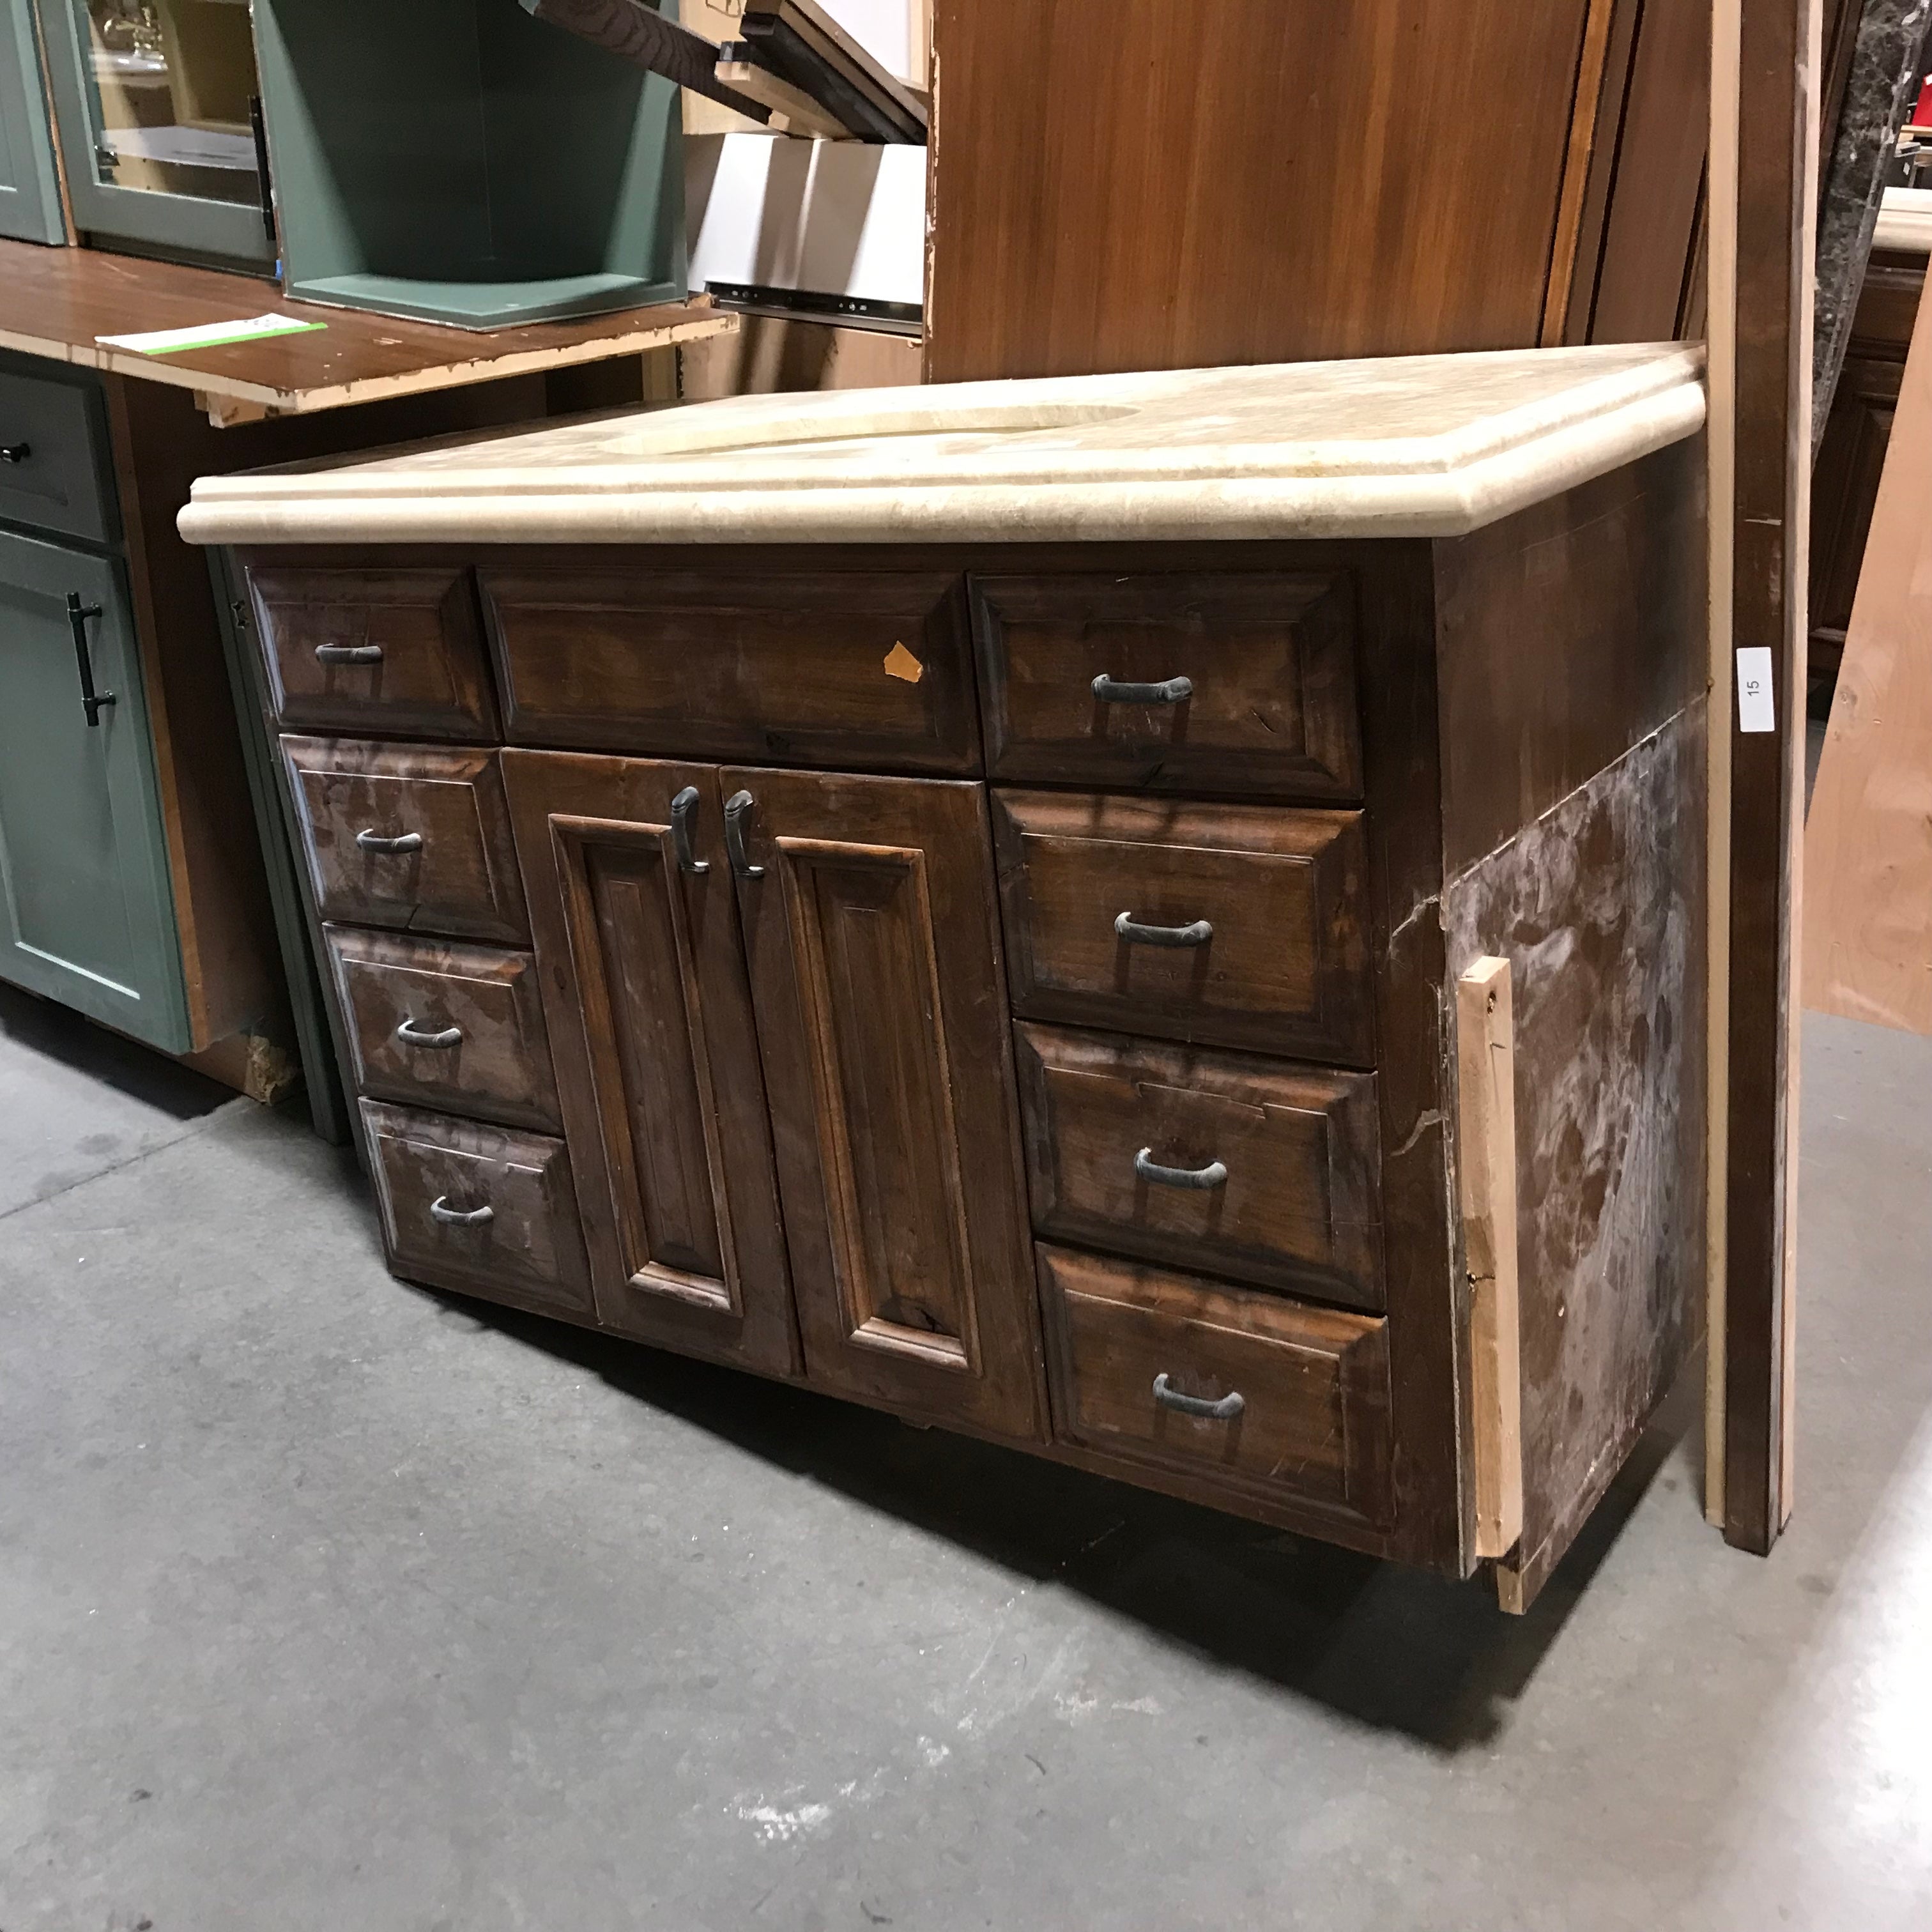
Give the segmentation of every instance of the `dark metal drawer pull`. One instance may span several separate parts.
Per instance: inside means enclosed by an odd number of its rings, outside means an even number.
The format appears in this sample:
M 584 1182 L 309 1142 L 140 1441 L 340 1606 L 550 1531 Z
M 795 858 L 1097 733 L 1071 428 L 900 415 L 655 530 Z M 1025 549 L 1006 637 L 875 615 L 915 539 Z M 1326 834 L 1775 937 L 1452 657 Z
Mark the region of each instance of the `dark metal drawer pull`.
M 356 844 L 366 852 L 380 854 L 408 854 L 420 850 L 424 842 L 421 833 L 411 832 L 393 836 L 385 836 L 365 828 L 356 833 Z
M 314 655 L 317 661 L 325 664 L 368 664 L 382 662 L 384 656 L 383 647 L 379 645 L 353 645 L 323 644 L 315 646 Z
M 680 871 L 687 875 L 701 875 L 709 872 L 710 862 L 696 858 L 692 839 L 692 826 L 700 800 L 700 794 L 695 786 L 687 786 L 677 793 L 670 803 L 671 830 L 676 860 Z
M 1156 1402 L 1182 1414 L 1218 1420 L 1231 1420 L 1241 1415 L 1245 1406 L 1244 1398 L 1238 1391 L 1232 1392 L 1216 1401 L 1186 1395 L 1171 1388 L 1165 1372 L 1156 1375 L 1153 1384 L 1153 1393 Z
M 1142 1180 L 1177 1189 L 1205 1190 L 1217 1188 L 1226 1182 L 1228 1171 L 1225 1163 L 1217 1160 L 1197 1170 L 1161 1166 L 1151 1160 L 1151 1149 L 1143 1147 L 1134 1156 L 1134 1170 Z
M 98 692 L 94 684 L 86 626 L 88 621 L 100 618 L 104 613 L 100 605 L 83 605 L 78 594 L 70 592 L 66 596 L 66 608 L 76 652 L 83 706 L 88 728 L 98 728 L 100 710 L 117 703 L 113 692 Z
M 1147 704 L 1177 704 L 1190 699 L 1193 688 L 1190 678 L 1180 676 L 1154 682 L 1120 681 L 1104 674 L 1094 677 L 1090 688 L 1096 698 L 1108 703 Z
M 1113 926 L 1118 937 L 1129 942 L 1166 947 L 1194 947 L 1206 944 L 1212 938 L 1213 927 L 1207 920 L 1198 920 L 1184 926 L 1162 926 L 1137 922 L 1130 912 L 1124 911 L 1118 915 Z
M 470 1227 L 487 1225 L 494 1220 L 494 1208 L 488 1204 L 466 1210 L 450 1208 L 446 1196 L 440 1196 L 430 1204 L 429 1211 L 432 1218 L 440 1223 L 452 1226 Z
M 32 453 L 31 444 L 22 442 L 0 446 L 0 462 L 16 465 L 28 461 Z
M 724 824 L 728 850 L 734 872 L 741 878 L 754 880 L 765 876 L 766 867 L 749 862 L 746 838 L 746 824 L 754 808 L 754 796 L 747 790 L 740 790 L 725 802 Z
M 395 1028 L 394 1038 L 408 1046 L 442 1049 L 453 1048 L 460 1043 L 464 1036 L 461 1028 L 454 1025 L 435 1031 L 424 1031 L 419 1029 L 412 1018 L 406 1018 Z

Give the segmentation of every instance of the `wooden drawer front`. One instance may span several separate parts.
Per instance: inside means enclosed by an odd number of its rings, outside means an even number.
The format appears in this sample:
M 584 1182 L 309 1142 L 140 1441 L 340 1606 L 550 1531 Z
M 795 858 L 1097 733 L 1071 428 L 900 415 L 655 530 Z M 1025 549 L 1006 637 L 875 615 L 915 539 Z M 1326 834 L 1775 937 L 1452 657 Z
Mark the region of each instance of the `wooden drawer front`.
M 498 735 L 497 710 L 488 675 L 473 592 L 466 571 L 447 569 L 348 571 L 264 567 L 250 569 L 249 580 L 277 712 L 283 724 L 298 729 L 364 730 L 418 737 L 494 740 Z
M 503 675 L 510 736 L 514 742 L 704 758 L 881 766 L 918 772 L 965 773 L 979 770 L 979 730 L 962 581 L 942 574 L 770 574 L 722 566 L 716 573 L 656 574 L 645 570 L 484 572 L 481 580 Z
M 1106 1035 L 1024 1024 L 1016 1030 L 1034 1228 L 1042 1234 L 1376 1310 L 1384 1306 L 1378 1207 L 1379 1144 L 1374 1076 L 1304 1067 Z
M 1354 686 L 1352 583 L 1328 574 L 1271 574 L 1250 577 L 1014 577 L 973 579 L 973 618 L 985 700 L 987 767 L 994 777 L 1352 801 L 1361 796 L 1362 776 Z
M 500 770 L 495 753 L 284 737 L 317 908 L 325 919 L 510 941 L 527 940 L 527 922 Z
M 565 1145 L 556 1138 L 363 1101 L 362 1107 L 386 1244 L 393 1269 L 407 1278 L 520 1306 L 589 1318 L 592 1312 L 587 1268 Z
M 94 384 L 28 374 L 11 366 L 0 369 L 0 518 L 99 544 L 112 541 L 119 535 L 104 411 Z
M 560 1132 L 562 1128 L 534 957 L 528 952 L 435 942 L 332 926 L 325 934 L 346 1021 L 357 1087 L 363 1094 Z
M 1374 1523 L 1387 1520 L 1390 1421 L 1385 1321 L 1228 1289 L 1190 1276 L 1040 1245 L 1038 1256 L 1057 1435 L 1072 1443 L 1202 1478 L 1262 1500 L 1308 1500 L 1345 1509 Z M 1190 1412 L 1178 1403 L 1216 1404 L 1220 1414 Z
M 1172 1038 L 1371 1065 L 1372 1025 L 1364 940 L 1366 854 L 1360 814 L 1180 803 L 1144 798 L 996 792 L 994 818 L 1014 1007 L 1025 1017 L 1100 1024 Z M 1142 936 L 1151 928 L 1192 943 L 1161 944 Z

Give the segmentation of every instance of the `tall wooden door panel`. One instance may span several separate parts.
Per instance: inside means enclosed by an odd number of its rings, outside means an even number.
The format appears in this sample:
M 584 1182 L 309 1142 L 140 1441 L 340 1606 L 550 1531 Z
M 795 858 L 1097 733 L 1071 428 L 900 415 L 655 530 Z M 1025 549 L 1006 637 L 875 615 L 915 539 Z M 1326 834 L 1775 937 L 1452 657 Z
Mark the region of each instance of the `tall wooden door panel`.
M 1036 1301 L 1029 1270 L 1015 1094 L 983 790 L 969 784 L 727 768 L 721 778 L 776 1142 L 801 1333 L 811 1378 L 837 1391 L 1014 1436 L 1038 1438 L 1044 1417 Z
M 756 1032 L 723 833 L 717 772 L 712 766 L 510 750 L 502 755 L 520 863 L 525 880 L 566 1128 L 579 1191 L 600 1320 L 640 1337 L 781 1375 L 796 1373 L 799 1357 Z

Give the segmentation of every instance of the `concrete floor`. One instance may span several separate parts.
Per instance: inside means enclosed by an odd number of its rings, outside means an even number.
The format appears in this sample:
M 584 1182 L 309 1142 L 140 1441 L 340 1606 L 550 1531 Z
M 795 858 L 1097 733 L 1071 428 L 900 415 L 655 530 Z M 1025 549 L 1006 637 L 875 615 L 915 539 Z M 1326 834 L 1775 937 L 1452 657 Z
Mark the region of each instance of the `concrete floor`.
M 51 1010 L 0 992 L 0 1932 L 618 1932 L 618 1928 L 1286 1928 L 1403 1932 L 1932 1926 L 1932 1043 L 1826 1020 L 1806 1032 L 1799 1514 L 1768 1563 L 1730 1552 L 1700 1520 L 1696 1390 L 1679 1396 L 1532 1617 L 1504 1619 L 1484 1596 L 790 1390 L 409 1291 L 384 1276 L 368 1208 L 342 1158 L 304 1133 Z

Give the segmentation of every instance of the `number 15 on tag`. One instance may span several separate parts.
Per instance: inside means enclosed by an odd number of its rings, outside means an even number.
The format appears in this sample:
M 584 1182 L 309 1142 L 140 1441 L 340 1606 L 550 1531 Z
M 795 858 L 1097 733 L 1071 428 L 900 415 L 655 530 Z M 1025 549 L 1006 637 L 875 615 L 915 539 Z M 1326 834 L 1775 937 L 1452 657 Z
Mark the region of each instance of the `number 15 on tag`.
M 1738 729 L 1742 734 L 1772 733 L 1776 730 L 1772 653 L 1768 647 L 1739 647 L 1736 652 Z

